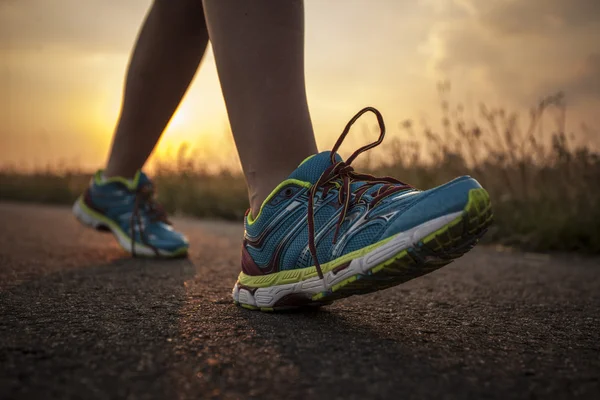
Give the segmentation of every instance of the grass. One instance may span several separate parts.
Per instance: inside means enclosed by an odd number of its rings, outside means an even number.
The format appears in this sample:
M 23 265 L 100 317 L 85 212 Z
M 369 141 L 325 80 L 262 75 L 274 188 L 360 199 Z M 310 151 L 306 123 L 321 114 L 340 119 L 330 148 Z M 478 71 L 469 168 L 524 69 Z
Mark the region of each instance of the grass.
M 418 128 L 408 119 L 389 132 L 384 145 L 360 160 L 360 169 L 366 169 L 375 174 L 393 176 L 422 189 L 434 187 L 460 175 L 468 174 L 478 179 L 491 195 L 496 222 L 486 236 L 486 241 L 537 251 L 572 251 L 600 254 L 600 155 L 585 145 L 577 145 L 582 135 L 567 134 L 565 127 L 566 110 L 564 96 L 560 93 L 547 97 L 531 109 L 527 119 L 503 109 L 490 109 L 481 104 L 479 117 L 468 120 L 461 105 L 454 106 L 449 101 L 448 85 L 442 84 L 440 90 L 443 119 L 439 130 L 423 125 Z M 241 220 L 248 204 L 244 180 L 240 173 L 227 170 L 207 172 L 206 165 L 181 150 L 175 163 L 155 162 L 154 178 L 157 186 L 157 196 L 169 212 L 204 217 Z M 75 170 L 50 169 L 26 174 L 4 167 L 0 172 L 0 200 L 41 202 L 55 204 L 71 204 L 88 184 L 90 174 Z M 545 131 L 543 121 L 553 120 L 552 129 Z
M 466 121 L 460 106 L 453 108 L 445 101 L 441 101 L 444 112 L 442 134 L 425 127 L 422 133 L 427 139 L 424 144 L 415 139 L 411 121 L 402 124 L 410 139 L 405 140 L 394 138 L 388 146 L 391 155 L 404 151 L 404 156 L 396 157 L 386 165 L 376 168 L 379 173 L 401 177 L 408 182 L 422 188 L 430 188 L 466 173 L 477 178 L 491 195 L 495 217 L 495 223 L 485 240 L 535 251 L 561 250 L 600 253 L 600 155 L 585 145 L 577 145 L 578 135 L 568 134 L 565 130 L 566 108 L 563 94 L 559 93 L 544 99 L 531 109 L 526 123 L 522 123 L 517 113 L 509 113 L 502 109 L 489 109 L 481 105 L 479 121 Z M 551 132 L 545 132 L 542 122 L 552 118 L 554 122 Z M 429 156 L 431 160 L 423 160 L 423 155 Z

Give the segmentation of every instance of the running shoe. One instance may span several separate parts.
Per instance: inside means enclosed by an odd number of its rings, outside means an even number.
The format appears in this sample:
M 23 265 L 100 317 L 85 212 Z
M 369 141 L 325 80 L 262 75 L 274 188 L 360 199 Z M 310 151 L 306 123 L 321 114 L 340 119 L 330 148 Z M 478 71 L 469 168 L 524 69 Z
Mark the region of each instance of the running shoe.
M 94 175 L 88 188 L 73 205 L 73 212 L 77 219 L 85 225 L 99 230 L 112 232 L 120 246 L 134 256 L 157 257 L 175 257 L 184 256 L 188 249 L 188 242 L 185 236 L 173 229 L 164 210 L 156 201 L 154 197 L 154 188 L 149 178 L 139 170 L 132 181 L 119 177 L 104 178 L 101 170 Z
M 474 178 L 463 176 L 433 189 L 423 191 L 390 177 L 376 177 L 355 171 L 351 165 L 358 155 L 380 144 L 386 134 L 383 118 L 377 109 L 367 107 L 355 115 L 349 122 L 332 150 L 313 155 L 301 163 L 286 180 L 277 186 L 264 202 L 256 216 L 246 213 L 241 262 L 242 270 L 232 292 L 234 303 L 248 309 L 270 311 L 306 306 L 326 305 L 338 299 L 388 288 L 431 272 L 451 262 L 471 249 L 490 225 L 493 217 L 489 195 Z M 355 121 L 366 112 L 373 112 L 377 118 L 381 132 L 378 140 L 357 150 L 345 161 L 336 153 Z

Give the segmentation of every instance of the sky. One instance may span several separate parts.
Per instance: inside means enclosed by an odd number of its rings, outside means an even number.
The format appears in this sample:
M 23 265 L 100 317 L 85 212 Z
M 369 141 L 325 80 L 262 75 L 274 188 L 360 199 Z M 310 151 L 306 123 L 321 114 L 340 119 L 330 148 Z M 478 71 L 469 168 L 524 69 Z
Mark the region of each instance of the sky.
M 600 1 L 591 0 L 345 0 L 305 0 L 305 63 L 308 99 L 319 147 L 325 149 L 331 147 L 349 118 L 366 105 L 376 106 L 382 112 L 391 131 L 406 119 L 434 123 L 440 116 L 437 82 L 448 80 L 452 83 L 451 97 L 454 102 L 464 104 L 467 115 L 477 118 L 479 102 L 523 112 L 547 95 L 563 90 L 567 95 L 569 129 L 578 132 L 582 123 L 600 129 Z M 138 29 L 151 3 L 147 0 L 0 0 L 0 164 L 27 168 L 62 165 L 90 169 L 101 167 L 106 158 L 119 109 L 125 71 Z M 181 143 L 189 143 L 202 156 L 224 164 L 232 159 L 216 150 L 231 145 L 225 104 L 221 93 L 213 55 L 210 48 L 190 89 L 155 151 L 159 157 L 171 156 Z M 597 133 L 588 133 L 583 140 L 596 143 Z

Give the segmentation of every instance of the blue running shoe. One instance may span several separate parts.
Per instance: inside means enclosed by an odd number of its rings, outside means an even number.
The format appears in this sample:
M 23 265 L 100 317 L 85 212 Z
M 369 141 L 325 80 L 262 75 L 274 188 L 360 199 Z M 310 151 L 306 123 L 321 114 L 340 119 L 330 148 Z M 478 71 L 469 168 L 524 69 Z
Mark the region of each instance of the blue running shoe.
M 355 172 L 351 164 L 359 154 L 380 144 L 384 138 L 385 128 L 381 115 L 376 109 L 369 107 L 362 110 L 349 122 L 331 152 L 319 153 L 308 158 L 267 197 L 255 219 L 247 211 L 241 263 L 242 269 L 232 293 L 235 302 L 245 308 L 269 311 L 305 306 L 316 306 L 356 294 L 363 294 L 391 287 L 435 270 L 461 256 L 473 247 L 493 220 L 489 195 L 475 179 L 464 176 L 430 190 L 422 191 L 390 177 L 377 177 Z M 360 116 L 369 111 L 376 115 L 381 131 L 377 141 L 358 150 L 345 161 L 336 153 L 352 125 Z
M 155 201 L 153 185 L 147 176 L 139 170 L 132 181 L 117 177 L 102 179 L 102 171 L 98 171 L 94 176 L 89 187 L 73 206 L 73 212 L 79 221 L 98 230 L 111 231 L 123 249 L 135 256 L 158 257 L 177 257 L 187 255 L 188 242 L 185 236 L 173 229 L 162 207 Z

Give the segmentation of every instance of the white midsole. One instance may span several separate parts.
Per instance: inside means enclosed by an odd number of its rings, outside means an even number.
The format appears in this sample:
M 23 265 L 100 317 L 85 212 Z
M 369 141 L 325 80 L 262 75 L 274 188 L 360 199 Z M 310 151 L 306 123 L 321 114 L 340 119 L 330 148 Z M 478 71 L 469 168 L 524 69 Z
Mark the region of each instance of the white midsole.
M 143 244 L 136 242 L 134 248 L 132 248 L 132 243 L 130 238 L 124 235 L 122 231 L 93 216 L 89 214 L 81 207 L 80 203 L 81 199 L 78 199 L 73 206 L 72 211 L 73 213 L 80 222 L 85 225 L 96 229 L 99 227 L 105 227 L 112 232 L 120 246 L 126 251 L 133 254 L 134 250 L 136 255 L 139 255 L 151 257 L 155 257 L 156 255 L 155 251 L 151 248 Z M 159 255 L 166 256 L 171 255 L 171 252 L 159 249 Z
M 234 301 L 255 307 L 273 307 L 282 297 L 296 293 L 300 293 L 310 297 L 316 294 L 330 289 L 335 285 L 349 277 L 358 274 L 365 274 L 371 269 L 394 256 L 401 251 L 418 243 L 421 239 L 443 227 L 461 215 L 462 211 L 445 215 L 426 222 L 396 235 L 392 240 L 366 254 L 351 261 L 348 267 L 336 273 L 330 271 L 324 274 L 323 281 L 318 276 L 299 282 L 256 289 L 253 293 L 245 288 L 240 288 L 237 282 L 234 287 L 232 293 Z

